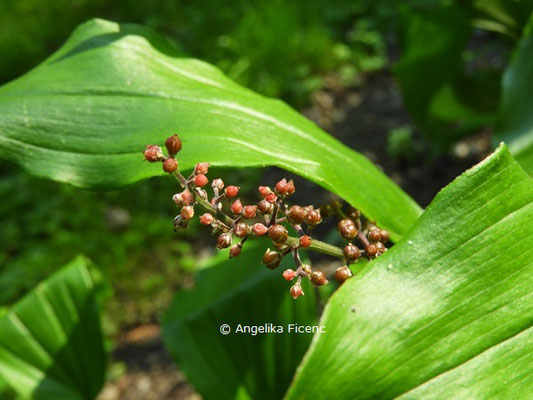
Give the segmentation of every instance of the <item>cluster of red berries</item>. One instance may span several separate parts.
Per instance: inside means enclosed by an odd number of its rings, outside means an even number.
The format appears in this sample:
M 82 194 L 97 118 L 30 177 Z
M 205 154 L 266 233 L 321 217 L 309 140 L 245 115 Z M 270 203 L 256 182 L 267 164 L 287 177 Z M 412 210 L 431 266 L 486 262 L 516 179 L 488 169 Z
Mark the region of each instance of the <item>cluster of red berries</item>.
M 308 248 L 312 250 L 321 251 L 325 246 L 338 250 L 335 254 L 344 256 L 346 265 L 337 269 L 334 277 L 340 284 L 353 275 L 348 265 L 355 262 L 363 255 L 369 259 L 378 256 L 387 250 L 384 244 L 389 238 L 389 233 L 367 222 L 363 230 L 360 212 L 350 207 L 346 215 L 339 203 L 317 209 L 312 206 L 288 205 L 288 199 L 295 191 L 295 186 L 292 180 L 281 179 L 272 189 L 267 186 L 259 186 L 258 190 L 261 200 L 256 204 L 244 205 L 238 197 L 240 187 L 232 185 L 227 185 L 219 178 L 210 181 L 213 194 L 210 200 L 205 188 L 209 182 L 207 175 L 210 164 L 203 162 L 197 164 L 189 177 L 185 178 L 178 170 L 178 163 L 175 157 L 183 145 L 177 135 L 173 135 L 165 141 L 168 157 L 164 155 L 160 147 L 155 145 L 147 146 L 144 152 L 145 159 L 150 162 L 163 162 L 164 171 L 175 175 L 184 190 L 174 195 L 172 199 L 181 210 L 174 220 L 174 230 L 186 228 L 190 219 L 195 215 L 195 205 L 206 211 L 198 218 L 202 224 L 212 226 L 218 249 L 229 248 L 229 258 L 238 257 L 247 239 L 254 236 L 268 236 L 272 243 L 272 248 L 267 249 L 262 258 L 262 264 L 271 269 L 276 269 L 281 263 L 282 258 L 291 253 L 297 269 L 286 269 L 282 275 L 284 279 L 294 282 L 289 291 L 294 299 L 304 295 L 301 285 L 302 278 L 308 278 L 315 286 L 322 286 L 328 282 L 324 273 L 320 271 L 313 271 L 311 267 L 300 260 L 299 248 Z M 322 222 L 324 217 L 332 215 L 342 218 L 337 226 L 339 232 L 349 243 L 341 250 L 311 238 L 312 229 Z M 290 237 L 288 228 L 296 232 L 299 237 Z M 237 243 L 233 243 L 234 236 L 238 238 Z M 361 250 L 356 243 L 362 244 Z M 222 206 L 227 202 L 227 208 Z

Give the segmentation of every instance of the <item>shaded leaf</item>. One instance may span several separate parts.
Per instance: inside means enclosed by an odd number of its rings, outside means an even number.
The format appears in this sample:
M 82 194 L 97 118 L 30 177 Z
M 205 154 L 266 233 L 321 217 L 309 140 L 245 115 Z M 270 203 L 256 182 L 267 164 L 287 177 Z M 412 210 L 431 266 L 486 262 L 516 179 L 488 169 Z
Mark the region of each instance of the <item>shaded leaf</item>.
M 119 187 L 162 173 L 161 166 L 141 162 L 144 145 L 152 143 L 161 144 L 170 132 L 179 132 L 183 140 L 183 149 L 179 158 L 181 168 L 186 170 L 202 160 L 217 166 L 243 167 L 275 165 L 301 175 L 340 195 L 391 232 L 394 238 L 399 238 L 418 217 L 420 209 L 415 202 L 363 156 L 346 147 L 280 101 L 262 97 L 230 81 L 218 69 L 197 60 L 171 57 L 156 50 L 138 29 L 132 33 L 133 27 L 100 20 L 92 20 L 77 29 L 63 47 L 42 64 L 20 78 L 0 88 L 0 157 L 16 163 L 33 174 L 85 187 Z
M 312 338 L 312 334 L 301 334 L 287 333 L 287 324 L 316 325 L 316 306 L 314 289 L 307 284 L 303 285 L 305 295 L 294 302 L 289 293 L 290 284 L 281 278 L 281 272 L 293 263 L 286 258 L 280 267 L 274 271 L 265 268 L 260 261 L 266 247 L 265 242 L 258 240 L 246 245 L 240 257 L 229 260 L 226 251 L 211 260 L 206 267 L 198 273 L 194 290 L 177 293 L 163 320 L 163 334 L 165 343 L 180 368 L 205 399 L 278 399 L 283 396 L 298 365 Z M 263 326 L 270 323 L 285 328 L 282 334 L 269 333 L 256 335 L 236 333 L 238 324 L 249 326 Z M 229 324 L 233 332 L 226 336 L 222 335 L 219 330 L 222 324 Z
M 0 373 L 8 384 L 24 398 L 41 399 L 94 399 L 102 387 L 106 368 L 106 363 L 99 317 L 93 291 L 93 285 L 87 267 L 87 261 L 80 256 L 55 274 L 39 285 L 13 306 L 12 310 L 0 320 Z
M 503 144 L 488 159 L 466 172 L 439 193 L 409 233 L 387 253 L 365 267 L 362 273 L 350 280 L 330 299 L 321 321 L 328 332 L 316 336 L 291 387 L 288 399 L 368 399 L 395 398 L 402 395 L 406 398 L 526 398 L 531 389 L 531 372 L 533 301 L 533 182 L 513 159 Z

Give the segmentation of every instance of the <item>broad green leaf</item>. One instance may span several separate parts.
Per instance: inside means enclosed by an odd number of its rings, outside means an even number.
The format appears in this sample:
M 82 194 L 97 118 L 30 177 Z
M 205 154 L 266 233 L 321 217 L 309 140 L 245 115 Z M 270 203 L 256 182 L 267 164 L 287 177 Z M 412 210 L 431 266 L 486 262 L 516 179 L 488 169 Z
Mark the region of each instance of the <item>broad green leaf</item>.
M 453 81 L 460 71 L 462 63 L 461 56 L 464 45 L 470 31 L 466 15 L 462 9 L 453 3 L 442 4 L 438 3 L 415 7 L 400 6 L 401 14 L 401 35 L 402 56 L 395 68 L 395 73 L 399 81 L 408 110 L 419 124 L 425 125 L 428 121 L 428 109 L 433 98 L 442 87 Z M 449 29 L 452 24 L 454 29 Z
M 294 302 L 289 293 L 290 284 L 282 279 L 281 272 L 292 264 L 286 261 L 275 271 L 269 270 L 259 263 L 267 244 L 261 241 L 247 242 L 240 257 L 229 261 L 226 251 L 211 260 L 206 268 L 199 271 L 194 290 L 178 292 L 163 321 L 163 335 L 166 346 L 185 375 L 205 399 L 277 399 L 282 398 L 299 363 L 312 338 L 311 334 L 287 333 L 287 324 L 316 325 L 316 307 L 314 290 L 307 284 L 303 286 L 305 295 Z M 263 326 L 270 323 L 284 328 L 284 333 L 246 334 L 236 332 L 238 324 L 250 326 Z M 229 324 L 232 331 L 225 337 L 219 330 L 222 324 Z
M 325 334 L 316 336 L 299 369 L 288 395 L 288 399 L 374 399 L 402 397 L 412 399 L 441 398 L 474 399 L 501 398 L 527 398 L 531 393 L 533 296 L 533 182 L 513 159 L 503 144 L 487 159 L 466 172 L 439 193 L 414 226 L 391 250 L 366 266 L 362 272 L 342 286 L 331 298 L 320 322 L 327 330 Z
M 527 21 L 528 16 L 533 10 L 533 0 L 515 0 L 511 1 L 505 0 L 471 0 L 461 4 L 469 8 L 472 15 L 472 23 L 479 28 L 493 31 L 505 34 L 515 39 L 519 37 L 522 30 Z
M 283 103 L 257 95 L 227 79 L 219 70 L 198 60 L 172 57 L 156 50 L 138 29 L 102 20 L 92 20 L 77 29 L 63 47 L 42 64 L 20 78 L 0 88 L 0 157 L 16 163 L 33 174 L 85 187 L 119 187 L 162 173 L 161 166 L 142 162 L 141 152 L 148 143 L 162 144 L 169 133 L 178 132 L 183 140 L 183 149 L 179 158 L 181 169 L 191 169 L 196 162 L 207 161 L 216 166 L 243 167 L 275 165 L 306 177 L 341 196 L 391 232 L 394 238 L 399 238 L 419 216 L 421 210 L 416 203 L 362 155 L 349 149 Z
M 41 399 L 94 399 L 102 387 L 106 368 L 106 362 L 98 312 L 94 296 L 94 287 L 84 258 L 79 257 L 42 283 L 14 305 L 11 311 L 0 320 L 0 373 L 7 383 L 24 398 Z
M 529 23 L 529 27 L 517 45 L 512 61 L 504 73 L 503 82 L 503 93 L 500 112 L 495 131 L 495 141 L 505 141 L 516 159 L 529 174 L 533 176 L 533 54 L 533 13 Z

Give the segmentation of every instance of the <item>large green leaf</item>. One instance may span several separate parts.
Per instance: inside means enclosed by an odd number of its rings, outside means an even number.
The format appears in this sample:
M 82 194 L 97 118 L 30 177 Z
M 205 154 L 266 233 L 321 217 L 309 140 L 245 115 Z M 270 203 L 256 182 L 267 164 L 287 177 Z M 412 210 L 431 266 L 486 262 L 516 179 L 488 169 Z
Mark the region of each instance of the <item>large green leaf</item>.
M 391 250 L 365 267 L 363 271 L 344 285 L 331 298 L 320 323 L 326 326 L 327 333 L 316 336 L 299 370 L 288 395 L 289 399 L 351 399 L 408 398 L 447 398 L 470 399 L 505 398 L 523 399 L 531 395 L 533 340 L 532 342 L 533 305 L 533 182 L 513 159 L 503 144 L 488 159 L 466 172 L 439 193 L 414 226 Z
M 314 290 L 308 285 L 303 286 L 305 295 L 294 302 L 289 293 L 290 284 L 281 278 L 281 271 L 292 263 L 284 261 L 277 271 L 268 270 L 259 262 L 267 244 L 260 241 L 247 243 L 240 258 L 229 260 L 226 251 L 210 261 L 207 267 L 198 274 L 194 290 L 187 292 L 178 292 L 171 307 L 164 317 L 163 332 L 165 343 L 181 369 L 205 399 L 277 399 L 282 398 L 299 363 L 312 338 L 312 334 L 301 334 L 287 333 L 287 324 L 316 325 L 316 308 Z M 245 334 L 235 332 L 238 324 L 250 326 L 263 326 L 268 323 L 283 326 L 285 333 Z M 226 336 L 222 335 L 219 330 L 222 324 L 229 324 L 233 332 Z
M 260 96 L 230 81 L 218 69 L 194 59 L 176 58 L 157 51 L 138 28 L 100 20 L 92 20 L 77 29 L 63 47 L 42 64 L 24 76 L 0 88 L 0 157 L 16 163 L 33 174 L 86 187 L 115 187 L 132 183 L 147 177 L 162 173 L 161 166 L 141 162 L 141 150 L 149 143 L 162 143 L 168 134 L 177 131 L 183 137 L 183 149 L 180 155 L 181 168 L 186 169 L 201 161 L 208 161 L 217 166 L 241 167 L 275 165 L 306 177 L 335 192 L 391 231 L 394 238 L 399 238 L 418 217 L 421 210 L 416 203 L 361 154 L 350 150 L 283 103 Z
M 511 62 L 505 72 L 503 80 L 503 94 L 500 112 L 495 134 L 495 141 L 505 141 L 516 159 L 529 174 L 533 176 L 533 48 L 533 13 L 528 26 L 518 44 Z
M 0 373 L 8 384 L 24 398 L 49 400 L 54 399 L 94 399 L 101 389 L 105 375 L 106 363 L 98 311 L 95 301 L 94 287 L 84 258 L 79 257 L 38 286 L 16 304 L 8 314 L 0 319 Z

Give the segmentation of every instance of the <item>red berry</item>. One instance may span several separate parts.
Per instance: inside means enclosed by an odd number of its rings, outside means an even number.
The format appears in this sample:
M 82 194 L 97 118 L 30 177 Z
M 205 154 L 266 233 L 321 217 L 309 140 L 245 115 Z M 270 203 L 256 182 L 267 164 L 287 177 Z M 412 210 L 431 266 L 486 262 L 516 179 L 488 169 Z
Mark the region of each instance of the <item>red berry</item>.
M 296 276 L 296 272 L 295 271 L 291 269 L 287 269 L 282 273 L 282 277 L 286 280 L 289 281 L 293 280 Z
M 196 186 L 199 187 L 204 187 L 208 182 L 208 178 L 203 174 L 198 174 L 197 176 L 196 174 L 194 181 Z
M 381 232 L 380 230 L 376 228 L 377 229 L 370 230 L 367 235 L 369 240 L 373 242 L 376 242 L 381 240 Z
M 244 207 L 242 213 L 243 218 L 249 219 L 254 218 L 255 218 L 257 209 L 257 206 L 253 205 L 248 205 Z
M 201 217 L 200 215 L 200 223 L 204 225 L 211 225 L 214 221 L 215 220 L 212 214 L 208 213 L 204 213 Z
M 252 226 L 252 231 L 255 235 L 260 236 L 264 235 L 268 230 L 268 229 L 264 224 L 260 223 L 257 223 Z
M 160 161 L 164 159 L 164 155 L 160 147 L 155 145 L 148 145 L 145 150 L 144 153 L 145 159 L 150 162 L 155 162 Z
M 238 199 L 237 198 L 231 206 L 231 209 L 234 214 L 234 215 L 238 215 L 242 212 L 243 208 L 243 206 L 240 200 Z
M 311 237 L 307 235 L 303 235 L 299 240 L 300 246 L 304 247 L 305 248 L 309 247 L 311 244 Z
M 165 142 L 165 146 L 170 156 L 171 155 L 172 156 L 176 154 L 180 151 L 182 147 L 182 143 L 177 134 L 173 134 L 173 135 L 167 138 Z
M 225 193 L 226 197 L 231 198 L 236 197 L 238 193 L 240 188 L 236 186 L 227 186 L 225 190 Z
M 301 296 L 305 294 L 304 293 L 300 285 L 293 285 L 290 289 L 290 293 L 294 300 Z
M 203 174 L 203 175 L 207 174 L 209 166 L 209 163 L 207 162 L 203 162 L 201 163 L 197 163 L 194 170 L 195 174 Z
M 178 162 L 173 158 L 167 158 L 163 163 L 163 170 L 168 173 L 172 173 L 176 171 L 178 168 Z
M 365 247 L 365 255 L 369 257 L 374 256 L 375 256 L 378 251 L 378 249 L 375 244 L 370 244 Z

